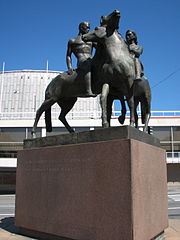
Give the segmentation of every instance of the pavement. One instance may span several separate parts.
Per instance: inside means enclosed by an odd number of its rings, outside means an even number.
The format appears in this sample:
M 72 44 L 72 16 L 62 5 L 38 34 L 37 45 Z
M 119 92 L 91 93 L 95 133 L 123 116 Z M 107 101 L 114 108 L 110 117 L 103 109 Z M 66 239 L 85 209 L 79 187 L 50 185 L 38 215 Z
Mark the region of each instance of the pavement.
M 165 240 L 180 240 L 180 219 L 169 219 L 169 226 L 165 231 Z
M 20 235 L 19 230 L 19 228 L 14 225 L 14 217 L 8 217 L 0 220 L 0 240 L 39 240 L 41 239 L 33 238 L 29 237 Z M 169 219 L 169 226 L 166 230 L 165 228 L 165 238 L 162 240 L 180 240 L 180 219 Z M 160 238 L 159 240 L 161 240 Z
M 19 228 L 14 225 L 14 217 L 0 217 L 0 240 L 42 240 L 39 238 L 33 238 L 21 235 L 19 229 Z M 155 240 L 180 240 L 180 218 L 175 216 L 174 219 L 170 219 L 169 217 L 169 226 L 164 232 L 164 238 L 159 238 Z M 169 190 L 173 190 L 173 192 L 178 191 L 179 193 L 180 185 L 179 183 L 177 186 L 175 184 L 171 185 L 172 184 L 168 185 Z M 48 240 L 50 239 L 45 239 Z

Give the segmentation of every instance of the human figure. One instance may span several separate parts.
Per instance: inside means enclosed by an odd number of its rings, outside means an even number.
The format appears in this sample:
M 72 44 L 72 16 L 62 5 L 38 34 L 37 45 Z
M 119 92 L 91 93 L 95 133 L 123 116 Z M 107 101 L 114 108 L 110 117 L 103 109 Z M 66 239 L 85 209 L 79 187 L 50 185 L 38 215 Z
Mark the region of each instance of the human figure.
M 141 80 L 141 78 L 144 74 L 144 69 L 142 64 L 139 59 L 139 57 L 142 53 L 143 51 L 143 47 L 138 45 L 137 36 L 135 32 L 131 30 L 128 30 L 126 33 L 126 42 L 128 46 L 130 52 L 134 59 L 136 74 L 136 79 L 134 80 Z
M 79 25 L 79 33 L 76 37 L 69 40 L 67 49 L 66 60 L 68 70 L 68 74 L 71 75 L 73 74 L 72 59 L 71 57 L 73 52 L 77 59 L 77 72 L 78 70 L 80 74 L 82 74 L 85 86 L 85 92 L 83 93 L 83 97 L 92 97 L 96 96 L 96 95 L 92 93 L 91 84 L 91 64 L 92 52 L 93 48 L 95 45 L 91 42 L 84 42 L 82 39 L 83 34 L 89 33 L 90 25 L 88 22 L 81 22 Z

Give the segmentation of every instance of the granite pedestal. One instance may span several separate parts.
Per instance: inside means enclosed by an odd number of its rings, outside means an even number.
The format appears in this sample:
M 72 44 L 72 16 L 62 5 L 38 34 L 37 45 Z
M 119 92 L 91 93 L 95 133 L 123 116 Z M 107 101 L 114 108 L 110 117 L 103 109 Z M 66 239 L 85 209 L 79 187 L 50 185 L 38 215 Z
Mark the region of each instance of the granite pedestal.
M 115 139 L 65 145 L 49 146 L 36 148 L 24 149 L 18 153 L 16 200 L 16 215 L 15 219 L 16 225 L 31 235 L 38 234 L 48 236 L 47 239 L 61 239 L 60 237 L 79 240 L 149 240 L 155 237 L 164 231 L 168 224 L 167 209 L 167 183 L 165 151 L 159 147 L 130 138 L 125 137 L 122 139 Z

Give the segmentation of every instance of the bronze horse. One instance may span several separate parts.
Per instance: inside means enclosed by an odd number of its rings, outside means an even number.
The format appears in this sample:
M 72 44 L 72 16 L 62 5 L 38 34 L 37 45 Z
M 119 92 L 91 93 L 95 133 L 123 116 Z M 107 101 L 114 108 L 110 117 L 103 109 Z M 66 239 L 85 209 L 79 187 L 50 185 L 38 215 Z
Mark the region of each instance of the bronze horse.
M 134 61 L 132 57 L 129 52 L 127 45 L 122 37 L 117 31 L 120 15 L 119 11 L 115 10 L 114 12 L 107 16 L 102 17 L 101 20 L 102 26 L 94 28 L 95 30 L 82 36 L 84 41 L 93 41 L 98 43 L 98 47 L 92 62 L 92 67 L 93 81 L 98 82 L 101 78 L 102 84 L 102 89 L 101 96 L 100 100 L 102 109 L 102 124 L 104 128 L 109 126 L 107 115 L 107 107 L 108 95 L 115 96 L 121 98 L 125 96 L 130 110 L 130 125 L 134 126 L 135 121 L 134 106 L 134 98 L 133 94 L 134 88 L 134 80 L 136 76 Z M 101 52 L 99 54 L 99 48 Z
M 151 91 L 148 79 L 143 76 L 141 79 L 141 81 L 135 81 L 134 86 L 134 98 L 135 118 L 135 127 L 138 128 L 138 120 L 137 107 L 140 102 L 141 105 L 141 120 L 143 125 L 144 123 L 143 131 L 147 132 L 148 130 L 148 124 L 150 119 L 151 111 Z M 121 98 L 120 98 L 114 95 L 110 95 L 109 93 L 107 100 L 107 120 L 110 126 L 110 122 L 112 113 L 112 105 L 114 100 L 120 100 L 122 107 L 121 111 L 121 115 L 118 117 L 118 121 L 122 124 L 124 123 L 126 112 L 126 108 L 125 101 L 122 96 Z
M 120 16 L 120 12 L 116 10 L 111 14 L 103 18 L 107 25 L 95 29 L 93 32 L 84 35 L 84 40 L 89 41 L 86 39 L 95 35 L 97 39 L 88 39 L 90 40 L 99 42 L 97 48 L 95 55 L 92 59 L 92 89 L 95 94 L 101 94 L 100 101 L 102 109 L 102 123 L 103 127 L 108 127 L 110 122 L 111 110 L 112 105 L 108 108 L 111 104 L 106 104 L 111 102 L 111 98 L 118 98 L 122 103 L 122 115 L 119 119 L 122 124 L 125 118 L 125 111 L 124 96 L 125 96 L 130 109 L 130 125 L 134 125 L 135 121 L 134 94 L 134 87 L 135 71 L 134 62 L 130 54 L 126 44 L 121 36 L 117 32 L 117 28 Z M 69 132 L 75 132 L 68 123 L 65 117 L 69 111 L 73 108 L 78 96 L 82 96 L 84 90 L 82 85 L 83 75 L 80 71 L 76 70 L 73 75 L 69 75 L 65 72 L 61 73 L 50 82 L 45 91 L 45 99 L 44 101 L 37 111 L 32 131 L 32 136 L 36 137 L 36 130 L 38 122 L 43 112 L 45 112 L 45 117 L 46 129 L 48 132 L 52 131 L 51 114 L 51 106 L 56 103 L 61 107 L 61 112 L 59 118 Z
M 114 99 L 120 99 L 122 106 L 122 114 L 119 118 L 121 125 L 124 121 L 126 111 L 124 102 L 124 96 L 125 96 L 130 109 L 130 125 L 138 127 L 138 117 L 136 108 L 140 102 L 141 104 L 141 118 L 144 125 L 144 131 L 147 131 L 148 124 L 150 117 L 151 96 L 151 92 L 148 80 L 143 76 L 140 81 L 134 81 L 135 77 L 135 71 L 134 62 L 132 57 L 129 53 L 127 45 L 121 35 L 117 31 L 119 19 L 118 18 L 120 15 L 119 11 L 115 10 L 112 14 L 101 18 L 101 27 L 96 27 L 94 31 L 88 33 L 83 36 L 83 41 L 93 41 L 97 42 L 99 47 L 96 52 L 92 66 L 93 72 L 99 73 L 94 76 L 98 82 L 98 79 L 103 79 L 104 83 L 103 84 L 101 96 L 102 116 L 102 122 L 105 127 L 110 125 L 110 121 L 112 109 L 112 103 Z

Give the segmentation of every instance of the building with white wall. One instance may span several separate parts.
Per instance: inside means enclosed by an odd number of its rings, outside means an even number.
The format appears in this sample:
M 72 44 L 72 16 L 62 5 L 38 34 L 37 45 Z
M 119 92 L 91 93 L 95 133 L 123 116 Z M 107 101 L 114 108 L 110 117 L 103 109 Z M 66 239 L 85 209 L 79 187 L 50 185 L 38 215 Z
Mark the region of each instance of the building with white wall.
M 7 185 L 12 182 L 8 180 L 13 171 L 15 172 L 16 164 L 17 151 L 23 148 L 23 139 L 31 138 L 31 130 L 34 121 L 36 110 L 40 106 L 44 99 L 44 94 L 47 84 L 60 72 L 52 71 L 30 70 L 23 70 L 19 71 L 9 71 L 0 73 L 0 170 L 1 178 L 0 189 L 4 183 L 2 182 L 7 180 Z M 152 116 L 149 124 L 152 128 L 154 136 L 158 137 L 160 139 L 162 147 L 166 149 L 167 153 L 168 175 L 169 181 L 180 181 L 180 177 L 176 176 L 175 172 L 180 168 L 180 111 L 152 111 Z M 101 110 L 99 102 L 99 97 L 94 98 L 79 98 L 72 110 L 68 113 L 67 118 L 71 126 L 77 131 L 82 131 L 95 129 L 101 127 Z M 52 108 L 52 118 L 53 132 L 49 135 L 67 133 L 67 131 L 58 119 L 60 111 L 59 105 L 55 104 Z M 44 116 L 42 116 L 38 125 L 38 136 L 46 136 Z M 120 113 L 120 109 L 113 111 L 111 126 L 120 126 L 117 117 Z M 124 125 L 129 125 L 129 119 L 128 114 Z M 141 124 L 139 120 L 140 126 L 141 128 Z

